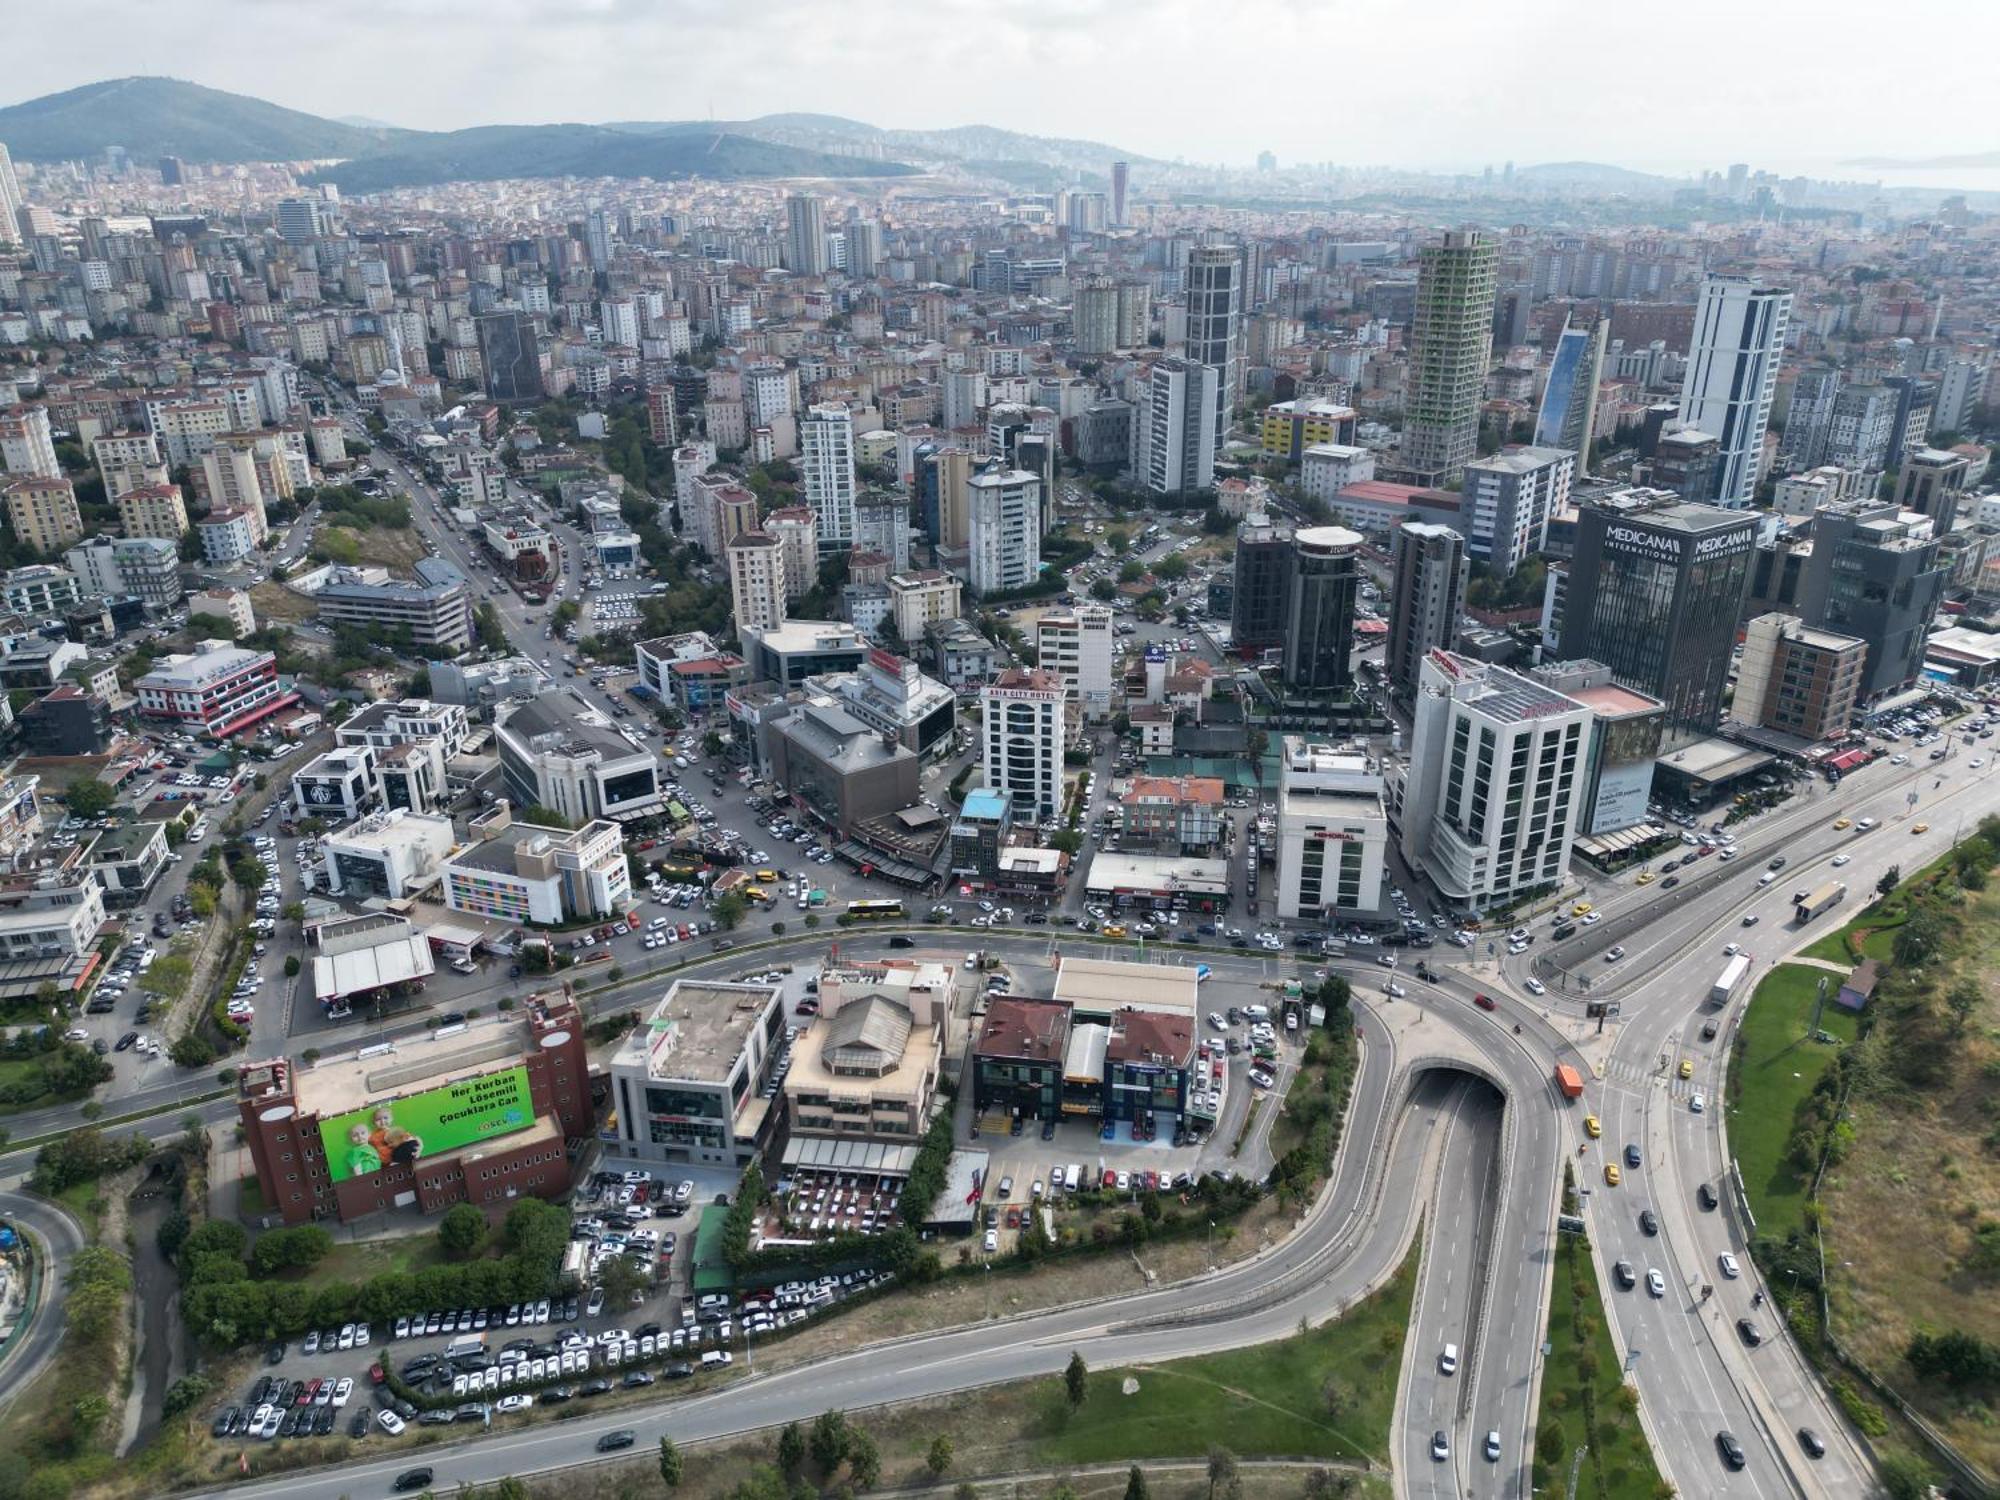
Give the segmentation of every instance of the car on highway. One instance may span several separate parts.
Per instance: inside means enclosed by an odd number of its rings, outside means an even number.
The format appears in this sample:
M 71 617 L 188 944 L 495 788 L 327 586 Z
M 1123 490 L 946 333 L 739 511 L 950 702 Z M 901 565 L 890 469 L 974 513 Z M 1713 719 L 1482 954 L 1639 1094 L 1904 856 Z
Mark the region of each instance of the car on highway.
M 1580 918 L 1592 914 L 1594 910 L 1592 903 L 1585 901 L 1578 901 L 1571 907 L 1571 915 Z
M 1489 1462 L 1497 1462 L 1501 1455 L 1501 1440 L 1499 1430 L 1489 1430 L 1486 1436 L 1484 1444 L 1484 1455 Z
M 1761 1329 L 1752 1319 L 1745 1317 L 1737 1320 L 1736 1327 L 1740 1337 L 1746 1346 L 1753 1347 L 1759 1346 L 1763 1340 Z
M 1643 871 L 1637 877 L 1635 883 L 1642 886 L 1650 884 L 1654 881 L 1655 875 L 1650 871 Z
M 1620 1168 L 1616 1163 L 1606 1163 L 1603 1169 L 1603 1178 L 1606 1185 L 1612 1187 L 1620 1186 L 1622 1178 Z
M 393 1489 L 399 1493 L 428 1488 L 433 1483 L 433 1471 L 429 1466 L 425 1466 L 405 1471 L 397 1475 L 393 1483 Z
M 1684 1080 L 1689 1079 L 1693 1076 L 1694 1066 L 1692 1059 L 1683 1057 L 1680 1061 L 1678 1069 L 1679 1077 Z
M 1740 1471 L 1746 1466 L 1747 1458 L 1740 1442 L 1727 1430 L 1717 1431 L 1715 1440 L 1718 1452 L 1725 1467 L 1733 1471 Z
M 1741 920 L 1741 925 L 1746 928 L 1754 926 L 1758 924 L 1760 920 L 1759 914 L 1755 913 L 1746 913 Z
M 1649 1294 L 1655 1298 L 1665 1298 L 1665 1282 L 1663 1274 L 1656 1268 L 1649 1268 L 1646 1277 Z
M 1621 1288 L 1629 1291 L 1636 1286 L 1636 1273 L 1630 1262 L 1622 1259 L 1614 1263 L 1614 1276 Z
M 1537 978 L 1531 976 L 1524 980 L 1524 986 L 1533 994 L 1540 996 L 1546 994 L 1546 985 Z
M 1801 1447 L 1811 1458 L 1818 1459 L 1825 1456 L 1827 1448 L 1823 1439 L 1814 1429 L 1801 1427 L 1796 1434 Z
M 1832 826 L 1835 830 L 1844 830 L 1852 826 L 1852 820 L 1844 816 L 1835 820 Z
M 1584 1128 L 1587 1135 L 1594 1140 L 1602 1136 L 1602 1128 L 1601 1121 L 1594 1115 L 1586 1115 L 1584 1122 Z
M 1613 963 L 1622 960 L 1626 952 L 1622 945 L 1614 945 L 1606 950 L 1603 956 L 1606 963 Z
M 1850 862 L 1851 856 L 1843 853 L 1835 856 L 1831 862 L 1833 866 L 1840 867 L 1845 865 Z
M 1628 1143 L 1624 1150 L 1624 1158 L 1626 1166 L 1635 1169 L 1641 1165 L 1641 1151 L 1637 1143 Z
M 1911 832 L 1914 835 L 1919 835 L 1927 833 L 1930 829 L 1930 825 L 1926 822 L 1919 822 L 1912 825 Z
M 1484 993 L 1476 993 L 1473 998 L 1474 1005 L 1482 1010 L 1491 1011 L 1496 1009 L 1495 1001 L 1488 995 Z
M 1659 1225 L 1656 1213 L 1649 1208 L 1641 1211 L 1638 1217 L 1638 1222 L 1643 1233 L 1650 1237 L 1659 1234 Z
M 1442 1462 L 1449 1459 L 1450 1451 L 1448 1435 L 1443 1429 L 1434 1431 L 1431 1443 L 1431 1456 L 1434 1461 Z
M 1731 1252 L 1723 1252 L 1719 1257 L 1718 1262 L 1721 1273 L 1725 1279 L 1735 1280 L 1740 1277 L 1740 1265 L 1736 1257 Z
M 1705 1109 L 1705 1099 L 1703 1093 L 1695 1092 L 1690 1096 L 1689 1105 L 1690 1113 L 1702 1113 Z
M 1457 1345 L 1448 1343 L 1444 1346 L 1439 1358 L 1438 1367 L 1441 1375 L 1449 1377 L 1457 1372 L 1459 1362 Z
M 1699 1205 L 1704 1211 L 1713 1211 L 1717 1206 L 1718 1200 L 1712 1187 L 1706 1181 L 1698 1185 L 1696 1197 Z
M 636 1441 L 635 1431 L 628 1429 L 619 1429 L 601 1435 L 596 1444 L 597 1451 L 602 1452 L 615 1451 L 633 1446 Z

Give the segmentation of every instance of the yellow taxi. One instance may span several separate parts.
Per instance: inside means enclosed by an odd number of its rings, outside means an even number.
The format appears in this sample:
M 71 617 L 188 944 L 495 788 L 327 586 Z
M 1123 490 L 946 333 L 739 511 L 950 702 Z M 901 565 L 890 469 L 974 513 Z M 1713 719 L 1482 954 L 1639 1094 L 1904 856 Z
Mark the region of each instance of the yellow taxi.
M 1650 871 L 1644 871 L 1637 876 L 1636 883 L 1639 885 L 1647 885 L 1652 883 L 1656 878 L 1654 872 Z
M 1911 831 L 1913 835 L 1920 835 L 1928 832 L 1931 826 L 1926 822 L 1919 822 L 1912 825 Z
M 1621 1172 L 1619 1166 L 1615 1163 L 1607 1163 L 1604 1168 L 1604 1181 L 1607 1186 L 1615 1187 L 1621 1184 Z
M 1679 1064 L 1679 1077 L 1684 1080 L 1692 1078 L 1694 1067 L 1691 1059 L 1683 1058 Z
M 1587 1135 L 1593 1139 L 1601 1138 L 1602 1128 L 1599 1118 L 1594 1115 L 1587 1115 L 1584 1121 L 1584 1127 Z
M 1126 934 L 1126 930 L 1122 925 L 1110 924 L 1101 929 L 1104 937 L 1111 938 L 1123 938 Z
M 1594 909 L 1593 904 L 1587 901 L 1578 901 L 1572 905 L 1572 916 L 1581 917 L 1587 915 Z
M 1835 820 L 1832 826 L 1835 830 L 1844 830 L 1852 826 L 1852 820 L 1846 817 L 1842 817 Z

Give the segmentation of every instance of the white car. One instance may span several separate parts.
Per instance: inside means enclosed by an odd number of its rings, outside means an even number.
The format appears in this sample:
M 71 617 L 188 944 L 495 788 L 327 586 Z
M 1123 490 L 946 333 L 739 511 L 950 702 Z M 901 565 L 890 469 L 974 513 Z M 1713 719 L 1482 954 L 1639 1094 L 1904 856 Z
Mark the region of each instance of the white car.
M 1840 867 L 1845 865 L 1850 862 L 1851 856 L 1843 853 L 1835 856 L 1831 862 L 1833 866 Z
M 1703 1094 L 1698 1092 L 1691 1095 L 1689 1103 L 1690 1113 L 1702 1113 L 1705 1109 L 1705 1099 Z
M 377 1423 L 386 1431 L 392 1435 L 399 1435 L 403 1433 L 406 1424 L 402 1418 L 392 1411 L 384 1409 L 377 1412 Z
M 1727 1279 L 1739 1279 L 1741 1272 L 1739 1263 L 1733 1253 L 1723 1252 L 1719 1257 L 1718 1262 L 1722 1275 Z
M 1647 1273 L 1647 1283 L 1649 1294 L 1656 1298 L 1665 1298 L 1665 1281 L 1659 1269 L 1649 1269 Z
M 1524 981 L 1525 987 L 1533 994 L 1539 996 L 1546 993 L 1546 985 L 1538 979 L 1531 976 Z
M 1593 925 L 1601 920 L 1601 913 L 1593 911 L 1584 915 L 1580 920 L 1583 925 Z
M 348 1403 L 351 1397 L 353 1386 L 353 1380 L 349 1377 L 341 1377 L 335 1386 L 331 1403 L 335 1408 L 343 1407 Z
M 501 1397 L 494 1405 L 494 1412 L 501 1414 L 505 1414 L 529 1410 L 534 1405 L 534 1396 L 526 1394 L 511 1394 Z
M 992 1253 L 998 1251 L 998 1231 L 994 1229 L 987 1229 L 984 1234 L 983 1247 L 986 1253 Z
M 1731 957 L 1735 956 L 1742 951 L 1740 943 L 1734 942 L 1725 945 L 1723 952 L 1725 956 Z

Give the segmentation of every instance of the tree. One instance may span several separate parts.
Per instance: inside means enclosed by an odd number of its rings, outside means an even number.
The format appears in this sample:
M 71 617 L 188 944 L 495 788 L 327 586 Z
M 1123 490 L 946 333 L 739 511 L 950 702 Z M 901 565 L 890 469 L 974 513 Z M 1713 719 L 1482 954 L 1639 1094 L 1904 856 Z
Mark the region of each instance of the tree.
M 635 1293 L 641 1292 L 651 1285 L 651 1278 L 640 1263 L 627 1256 L 611 1256 L 598 1276 L 598 1285 L 604 1292 L 608 1304 L 615 1307 L 629 1306 Z
M 748 900 L 737 891 L 729 891 L 716 899 L 711 907 L 716 921 L 726 930 L 734 929 L 740 925 L 748 913 Z
M 1126 1488 L 1124 1494 L 1124 1500 L 1149 1500 L 1147 1484 L 1143 1470 L 1136 1463 L 1130 1466 Z
M 1901 881 L 1900 865 L 1891 865 L 1883 872 L 1875 887 L 1878 896 L 1886 897 L 1895 890 Z
M 1225 1447 L 1213 1444 L 1208 1451 L 1207 1462 L 1208 1500 L 1214 1500 L 1219 1486 L 1226 1492 L 1238 1481 L 1238 1464 L 1235 1455 Z
M 1073 1351 L 1064 1373 L 1065 1390 L 1069 1405 L 1073 1408 L 1080 1408 L 1088 1395 L 1088 1367 L 1079 1351 Z
M 679 1488 L 683 1474 L 683 1460 L 681 1452 L 669 1436 L 662 1435 L 659 1441 L 659 1471 L 664 1485 L 670 1490 Z
M 824 1475 L 829 1475 L 839 1467 L 847 1452 L 848 1433 L 843 1412 L 836 1409 L 823 1412 L 814 1420 L 808 1441 L 808 1448 L 814 1463 Z
M 70 786 L 65 798 L 69 811 L 73 816 L 84 819 L 93 819 L 103 816 L 115 802 L 116 790 L 100 781 L 91 779 L 78 781 Z
M 804 1433 L 797 1421 L 786 1423 L 780 1433 L 777 1444 L 777 1460 L 780 1467 L 787 1475 L 796 1474 L 806 1458 L 806 1446 Z
M 926 1456 L 926 1466 L 930 1474 L 934 1477 L 942 1476 L 951 1466 L 954 1458 L 954 1445 L 948 1434 L 940 1433 L 933 1438 Z
M 1983 994 L 1977 982 L 1966 977 L 1956 982 L 1947 994 L 1945 1000 L 1946 1007 L 1953 1017 L 1955 1030 L 1961 1033 L 1966 1029 L 1970 1019 L 1983 1000 Z
M 881 1458 L 878 1444 L 871 1434 L 859 1427 L 849 1428 L 846 1451 L 851 1483 L 858 1489 L 872 1488 L 881 1478 Z
M 469 1202 L 462 1202 L 450 1208 L 440 1221 L 437 1232 L 440 1247 L 449 1260 L 466 1260 L 476 1254 L 484 1243 L 488 1230 L 486 1218 L 481 1210 Z
M 296 977 L 301 970 L 301 960 L 297 954 L 289 954 L 285 960 L 284 973 L 287 978 Z

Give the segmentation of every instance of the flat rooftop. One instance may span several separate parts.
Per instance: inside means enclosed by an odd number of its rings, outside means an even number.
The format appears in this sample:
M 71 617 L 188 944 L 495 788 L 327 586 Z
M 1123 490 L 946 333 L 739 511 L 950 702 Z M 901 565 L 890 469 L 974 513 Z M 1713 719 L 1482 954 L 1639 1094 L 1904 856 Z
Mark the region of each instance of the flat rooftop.
M 353 1055 L 291 1070 L 299 1111 L 331 1117 L 384 1098 L 407 1095 L 517 1065 L 531 1044 L 524 1019 L 519 1015 L 474 1020 L 448 1034 L 428 1033 L 382 1044 L 387 1050 L 368 1056 Z
M 1569 690 L 1566 696 L 1591 708 L 1600 718 L 1622 717 L 1662 711 L 1664 706 L 1658 700 L 1613 683 L 1600 686 Z
M 1097 851 L 1092 857 L 1086 881 L 1091 890 L 1104 888 L 1161 891 L 1180 889 L 1207 892 L 1228 890 L 1228 860 L 1174 855 L 1120 854 Z
M 1053 997 L 1081 1010 L 1112 1012 L 1122 1009 L 1159 1010 L 1191 1014 L 1196 1010 L 1199 990 L 1195 966 L 1182 963 L 1156 964 L 1074 957 L 1059 959 Z
M 677 981 L 647 1019 L 629 1035 L 613 1059 L 613 1066 L 644 1070 L 648 1078 L 726 1084 L 751 1034 L 775 1000 L 780 988 L 774 985 Z
M 1699 740 L 1681 749 L 1660 757 L 1658 764 L 1692 779 L 1711 782 L 1727 780 L 1747 774 L 1773 762 L 1773 755 L 1724 739 L 1711 737 Z

